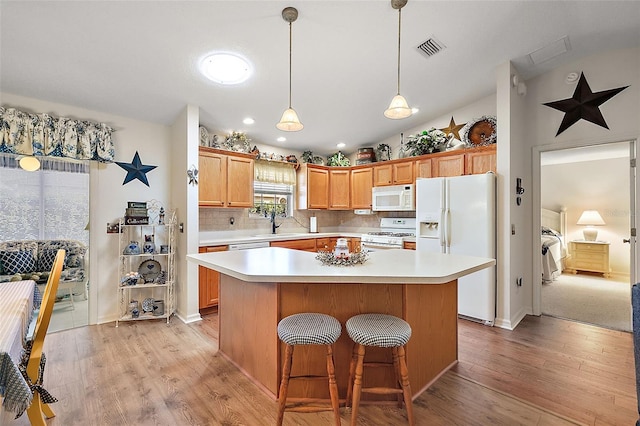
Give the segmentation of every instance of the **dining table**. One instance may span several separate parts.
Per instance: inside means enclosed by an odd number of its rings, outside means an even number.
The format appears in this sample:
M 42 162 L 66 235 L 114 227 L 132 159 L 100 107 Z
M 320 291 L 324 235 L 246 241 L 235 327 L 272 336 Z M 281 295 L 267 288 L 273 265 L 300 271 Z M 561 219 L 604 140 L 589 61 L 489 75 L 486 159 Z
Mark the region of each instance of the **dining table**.
M 33 314 L 34 302 L 38 302 L 38 291 L 35 281 L 31 280 L 16 281 L 0 283 L 0 395 L 4 398 L 2 404 L 3 410 L 20 413 L 30 406 L 33 396 L 32 391 L 20 372 L 19 367 L 20 360 Z

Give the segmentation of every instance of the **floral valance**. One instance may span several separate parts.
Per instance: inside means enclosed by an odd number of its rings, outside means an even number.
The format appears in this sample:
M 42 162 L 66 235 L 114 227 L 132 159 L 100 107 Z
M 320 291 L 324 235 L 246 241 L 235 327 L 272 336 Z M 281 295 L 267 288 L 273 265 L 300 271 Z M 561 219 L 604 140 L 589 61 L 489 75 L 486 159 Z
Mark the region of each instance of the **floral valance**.
M 264 160 L 255 160 L 254 169 L 255 180 L 257 181 L 281 184 L 295 185 L 296 181 L 296 174 L 294 165 L 288 163 Z
M 114 130 L 104 123 L 98 123 L 61 117 L 55 117 L 45 113 L 37 114 L 30 113 L 11 108 L 0 107 L 0 152 L 21 155 L 64 157 L 82 160 L 93 160 L 110 163 L 114 161 L 115 152 L 111 136 Z

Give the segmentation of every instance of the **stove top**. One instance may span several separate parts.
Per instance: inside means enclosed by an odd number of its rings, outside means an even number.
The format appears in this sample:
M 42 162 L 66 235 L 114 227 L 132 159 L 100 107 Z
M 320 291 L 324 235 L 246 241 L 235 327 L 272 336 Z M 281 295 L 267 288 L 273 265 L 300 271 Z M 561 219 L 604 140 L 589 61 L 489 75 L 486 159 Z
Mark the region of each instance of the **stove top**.
M 405 232 L 382 231 L 381 231 L 376 231 L 378 232 L 368 232 L 367 235 L 376 236 L 385 236 L 400 237 L 415 236 L 415 233 Z

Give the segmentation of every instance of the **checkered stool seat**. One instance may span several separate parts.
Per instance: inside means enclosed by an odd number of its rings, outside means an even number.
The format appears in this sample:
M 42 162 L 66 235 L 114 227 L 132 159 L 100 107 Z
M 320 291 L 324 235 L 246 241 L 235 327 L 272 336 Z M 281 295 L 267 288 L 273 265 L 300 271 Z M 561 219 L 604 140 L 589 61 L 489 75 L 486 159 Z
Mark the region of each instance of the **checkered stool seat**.
M 288 345 L 305 345 L 309 344 L 320 345 L 330 345 L 335 343 L 341 334 L 341 323 L 335 318 L 326 314 L 316 313 L 302 313 L 289 316 L 281 320 L 278 325 L 277 330 L 279 338 Z
M 276 425 L 282 426 L 285 410 L 302 412 L 333 411 L 334 425 L 341 426 L 338 389 L 335 374 L 335 366 L 333 356 L 333 345 L 341 335 L 342 327 L 337 319 L 329 315 L 318 313 L 300 313 L 285 317 L 278 323 L 277 332 L 281 341 L 286 344 L 282 370 L 282 377 L 278 397 L 278 415 Z M 307 374 L 291 375 L 294 347 L 298 345 L 324 345 L 326 349 L 326 360 L 327 376 L 321 376 Z M 328 381 L 330 405 L 317 405 L 317 398 L 300 397 L 292 404 L 287 404 L 287 396 L 290 379 L 315 380 L 321 377 L 325 377 Z
M 374 314 L 362 314 L 354 316 L 347 320 L 346 327 L 349 337 L 356 343 L 366 346 L 385 347 L 397 347 L 406 345 L 410 338 L 412 331 L 410 325 L 402 319 L 391 315 L 372 313 Z

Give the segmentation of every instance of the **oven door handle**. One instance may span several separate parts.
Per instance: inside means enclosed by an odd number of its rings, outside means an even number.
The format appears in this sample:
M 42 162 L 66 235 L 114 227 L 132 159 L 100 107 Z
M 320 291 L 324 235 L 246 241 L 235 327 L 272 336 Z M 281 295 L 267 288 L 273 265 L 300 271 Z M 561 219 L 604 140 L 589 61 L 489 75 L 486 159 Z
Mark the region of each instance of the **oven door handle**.
M 393 245 L 381 244 L 366 242 L 362 242 L 361 244 L 361 248 L 364 249 L 368 248 L 377 249 L 387 249 L 402 248 L 402 246 Z

